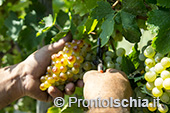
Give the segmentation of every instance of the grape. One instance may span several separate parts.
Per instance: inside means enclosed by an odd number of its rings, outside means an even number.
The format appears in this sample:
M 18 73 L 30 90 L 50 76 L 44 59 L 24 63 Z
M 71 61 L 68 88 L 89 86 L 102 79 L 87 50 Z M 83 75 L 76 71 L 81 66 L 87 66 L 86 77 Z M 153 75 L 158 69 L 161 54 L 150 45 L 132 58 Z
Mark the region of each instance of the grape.
M 91 63 L 89 62 L 85 62 L 83 65 L 83 69 L 87 71 L 89 71 L 92 67 Z
M 106 56 L 108 56 L 112 58 L 114 57 L 114 52 L 108 51 L 106 52 Z
M 121 67 L 119 63 L 115 63 L 115 69 L 120 70 L 121 70 Z
M 79 40 L 78 39 L 77 44 L 79 47 L 83 47 L 84 43 L 84 41 L 83 40 Z
M 42 83 L 40 84 L 40 88 L 43 92 L 44 91 L 48 88 L 44 86 L 44 83 Z
M 120 64 L 122 63 L 122 56 L 118 56 L 120 57 L 117 57 L 116 62 Z
M 118 48 L 116 52 L 117 57 L 118 56 L 122 56 L 125 55 L 125 51 L 126 52 L 124 48 Z
M 161 63 L 164 68 L 170 67 L 170 58 L 166 57 L 164 57 L 163 59 L 162 57 Z
M 65 73 L 61 72 L 59 76 L 60 78 L 60 80 L 65 81 L 66 81 L 68 77 L 67 76 Z
M 91 45 L 86 43 L 85 44 L 85 48 L 87 51 L 88 53 L 91 49 Z
M 163 80 L 167 79 L 165 78 L 170 78 L 170 72 L 166 70 L 165 70 L 163 71 L 162 71 L 160 75 Z
M 163 79 L 159 77 L 159 78 L 156 79 L 154 83 L 155 86 L 160 89 L 163 88 Z
M 52 72 L 56 74 L 59 74 L 60 73 L 60 69 L 58 67 L 54 66 L 52 69 Z
M 44 83 L 44 87 L 46 87 L 47 88 L 51 86 L 51 84 L 46 81 Z
M 63 66 L 61 66 L 60 69 L 61 72 L 65 73 L 67 71 L 67 67 Z
M 112 61 L 108 61 L 107 64 L 107 68 L 114 68 L 114 63 Z
M 86 47 L 83 47 L 81 50 L 80 55 L 84 57 L 88 54 L 87 53 Z
M 73 39 L 71 43 L 73 44 L 71 45 L 77 45 L 77 42 L 78 40 Z
M 61 60 L 61 64 L 62 66 L 66 66 L 68 63 L 66 58 L 62 58 Z
M 153 102 L 150 102 L 148 105 L 148 110 L 153 112 L 154 111 L 157 109 L 156 105 L 154 106 Z
M 140 61 L 144 61 L 146 58 L 142 52 L 140 55 L 139 53 L 139 59 Z
M 168 112 L 169 109 L 167 105 L 163 104 L 159 104 L 158 108 L 159 112 L 164 113 Z
M 155 57 L 154 58 L 156 62 L 160 62 L 163 57 L 164 56 L 160 53 L 156 53 Z
M 86 58 L 85 56 L 85 60 L 91 61 L 92 59 L 92 57 L 90 53 L 87 53 Z
M 163 92 L 162 89 L 157 89 L 159 88 L 155 87 L 152 89 L 152 92 L 153 96 L 158 97 L 162 96 Z
M 77 62 L 82 63 L 84 60 L 85 59 L 81 56 L 77 56 L 76 58 Z
M 48 77 L 47 82 L 51 84 L 53 84 L 55 81 L 53 77 Z
M 71 63 L 74 63 L 76 61 L 76 57 L 72 55 L 68 57 L 68 61 Z
M 72 67 L 71 71 L 72 69 L 72 73 L 77 74 L 79 72 L 79 68 Z
M 163 82 L 163 86 L 166 90 L 170 90 L 170 78 L 166 78 Z
M 144 51 L 145 58 L 146 57 L 150 58 L 154 57 L 155 53 L 155 50 L 150 46 L 148 46 Z
M 151 70 L 150 69 L 147 65 L 145 68 L 146 73 L 147 72 Z
M 53 54 L 51 57 L 52 61 L 56 61 L 57 60 L 56 55 L 58 54 Z
M 153 82 L 147 82 L 146 84 L 146 88 L 149 90 L 151 90 L 155 87 Z
M 77 45 L 73 47 L 73 51 L 76 53 L 79 53 L 80 51 L 79 45 L 78 47 Z
M 80 67 L 80 63 L 76 62 L 72 65 L 76 68 L 79 68 Z
M 108 56 L 105 57 L 105 62 L 112 61 L 112 58 Z
M 161 101 L 165 103 L 169 102 L 170 99 L 168 94 L 165 92 L 164 92 L 160 98 Z
M 147 58 L 145 61 L 145 65 L 149 67 L 150 68 L 154 66 L 155 64 L 155 60 L 152 58 Z
M 146 81 L 151 82 L 152 82 L 156 79 L 156 75 L 157 76 L 155 72 L 151 71 L 150 71 L 146 73 L 145 72 L 144 78 L 145 76 Z
M 52 67 L 50 66 L 47 67 L 47 72 L 52 72 Z
M 40 80 L 42 83 L 46 81 L 45 76 L 41 76 Z
M 52 76 L 55 81 L 59 81 L 60 79 L 58 75 L 54 74 Z
M 73 74 L 71 70 L 69 70 L 67 71 L 67 75 L 69 78 L 73 77 Z
M 73 62 L 69 62 L 68 60 L 68 67 L 71 67 L 69 68 L 73 67 L 74 63 Z
M 61 63 L 58 59 L 55 63 L 55 67 L 59 68 L 61 65 Z
M 166 69 L 162 66 L 162 64 L 161 63 L 157 63 L 155 66 L 155 72 L 160 73 L 164 70 Z

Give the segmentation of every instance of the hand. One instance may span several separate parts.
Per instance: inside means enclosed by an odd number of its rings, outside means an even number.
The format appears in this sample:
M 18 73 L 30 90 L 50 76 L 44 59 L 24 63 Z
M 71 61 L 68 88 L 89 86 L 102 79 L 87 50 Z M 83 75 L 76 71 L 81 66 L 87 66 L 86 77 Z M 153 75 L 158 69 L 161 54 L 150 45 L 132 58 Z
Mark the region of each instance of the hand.
M 113 99 L 118 99 L 120 100 L 125 99 L 129 99 L 130 96 L 132 96 L 132 90 L 130 84 L 126 75 L 126 74 L 121 71 L 119 71 L 115 69 L 108 69 L 105 73 L 101 73 L 93 70 L 86 73 L 85 74 L 83 80 L 85 84 L 84 87 L 84 95 L 85 99 L 89 99 L 88 100 L 92 99 L 96 99 L 100 97 L 102 99 L 108 99 L 111 97 L 113 97 Z M 129 109 L 125 108 L 120 108 L 122 107 L 117 108 L 111 107 L 113 108 L 108 107 L 106 108 L 90 108 L 90 109 L 89 113 L 94 113 L 98 112 L 107 113 L 128 113 Z
M 68 33 L 66 36 L 57 42 L 43 47 L 32 54 L 24 61 L 23 60 L 24 68 L 24 72 L 25 74 L 21 77 L 22 85 L 22 92 L 26 95 L 39 100 L 44 101 L 49 101 L 58 96 L 63 97 L 63 93 L 60 90 L 53 86 L 50 86 L 47 91 L 48 92 L 42 91 L 39 89 L 40 81 L 40 77 L 44 74 L 45 74 L 47 66 L 50 64 L 51 60 L 51 56 L 52 54 L 57 52 L 61 50 L 64 46 L 65 42 L 70 41 L 72 36 L 71 37 L 71 33 Z M 73 83 L 70 83 L 70 90 L 74 90 L 74 86 L 75 87 Z

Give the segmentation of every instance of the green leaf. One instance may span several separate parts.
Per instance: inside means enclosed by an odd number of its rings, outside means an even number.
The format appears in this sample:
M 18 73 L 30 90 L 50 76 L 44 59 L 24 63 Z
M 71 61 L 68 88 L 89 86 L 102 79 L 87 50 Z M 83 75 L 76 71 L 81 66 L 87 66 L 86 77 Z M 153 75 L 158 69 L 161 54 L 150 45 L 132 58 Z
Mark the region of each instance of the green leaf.
M 102 47 L 108 42 L 110 37 L 112 34 L 114 30 L 114 28 L 115 22 L 113 18 L 114 16 L 112 13 L 111 16 L 110 14 L 108 18 L 106 18 L 106 20 L 102 23 L 101 30 L 102 28 L 102 32 L 101 32 L 99 37 L 101 38 L 101 45 Z
M 128 56 L 123 56 L 122 59 L 122 63 L 121 67 L 122 71 L 123 71 L 128 75 L 136 70 L 131 60 Z
M 13 12 L 10 13 L 8 18 L 6 18 L 5 22 L 5 26 L 8 28 L 7 35 L 13 39 L 15 42 L 18 38 L 18 36 L 22 28 L 23 24 L 23 20 L 17 18 L 16 14 Z
M 146 16 L 146 13 L 147 11 L 143 0 L 123 0 L 122 3 L 123 8 L 122 6 L 123 11 L 129 12 L 130 13 L 136 15 Z
M 86 6 L 89 10 L 93 8 L 97 5 L 97 1 L 102 1 L 100 0 L 85 0 L 85 2 Z
M 140 31 L 139 26 L 138 28 L 137 23 L 135 19 L 135 15 L 133 15 L 129 13 L 123 11 L 119 12 L 121 13 L 121 17 L 123 30 L 123 34 L 126 40 L 127 40 L 132 43 L 135 43 L 140 41 L 141 32 Z
M 62 27 L 64 27 L 65 24 L 68 19 L 69 21 L 69 18 L 68 13 L 66 13 L 61 10 L 60 10 L 58 14 L 57 12 L 57 20 L 56 20 L 58 24 Z
M 160 6 L 168 8 L 170 8 L 170 1 L 168 0 L 157 0 L 157 5 Z
M 29 7 L 30 4 L 32 4 L 32 2 L 28 0 L 27 1 L 21 2 L 19 2 L 11 7 L 10 9 L 15 12 L 16 11 L 20 11 L 24 9 Z
M 165 30 L 165 29 L 160 30 L 157 36 L 157 38 L 154 38 L 153 43 L 154 44 L 152 44 L 155 49 L 156 47 L 156 50 L 160 53 L 165 55 L 166 54 L 170 52 L 170 45 L 169 47 L 170 43 L 170 28 L 168 29 Z
M 47 110 L 47 113 L 61 113 L 61 108 L 53 106 L 51 107 Z
M 132 48 L 132 52 L 128 55 L 134 65 L 135 69 L 137 69 L 139 67 L 140 63 L 140 61 L 138 57 L 140 53 L 140 51 L 138 49 L 138 45 L 136 43 Z
M 95 7 L 91 13 L 91 17 L 98 20 L 98 21 L 103 18 L 107 16 L 108 15 L 115 13 L 115 11 L 113 11 L 113 10 L 108 2 L 101 1 L 97 2 L 98 6 L 96 8 Z
M 88 10 L 87 7 L 85 3 L 81 0 L 76 0 L 74 4 L 73 5 L 73 9 L 75 10 L 75 14 L 80 14 L 80 16 L 82 16 L 89 12 L 89 8 Z
M 148 14 L 148 18 L 147 23 L 152 24 L 159 27 L 159 29 L 164 29 L 165 30 L 169 28 L 170 26 L 170 12 L 169 11 L 157 10 L 152 10 L 154 11 L 150 11 Z
M 141 92 L 147 94 L 151 96 L 154 96 L 146 89 L 146 85 L 145 85 L 141 88 Z

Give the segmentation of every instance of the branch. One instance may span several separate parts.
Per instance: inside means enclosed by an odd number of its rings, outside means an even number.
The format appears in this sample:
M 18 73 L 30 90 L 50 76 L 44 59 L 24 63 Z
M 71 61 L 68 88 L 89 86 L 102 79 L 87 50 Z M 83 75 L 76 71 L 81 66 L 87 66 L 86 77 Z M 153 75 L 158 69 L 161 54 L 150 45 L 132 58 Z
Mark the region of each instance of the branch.
M 113 10 L 116 6 L 120 1 L 121 0 L 117 0 L 112 6 L 112 8 Z

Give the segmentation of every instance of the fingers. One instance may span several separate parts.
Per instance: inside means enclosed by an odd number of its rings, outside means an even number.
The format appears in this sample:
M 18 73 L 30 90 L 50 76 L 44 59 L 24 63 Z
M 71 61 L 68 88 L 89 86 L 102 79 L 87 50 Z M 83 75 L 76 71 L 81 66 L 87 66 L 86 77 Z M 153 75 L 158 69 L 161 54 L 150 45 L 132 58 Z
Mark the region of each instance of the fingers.
M 71 32 L 68 32 L 68 34 L 57 42 L 54 43 L 47 46 L 49 52 L 50 51 L 52 53 L 58 52 L 59 51 L 63 48 L 65 43 L 69 41 L 71 41 L 72 37 L 72 36 Z
M 67 84 L 66 83 L 65 89 L 65 93 L 69 95 L 73 94 L 75 90 L 75 84 L 71 82 Z
M 53 99 L 57 97 L 64 97 L 63 93 L 58 89 L 56 87 L 52 86 L 50 86 L 47 91 L 52 98 L 53 96 Z

